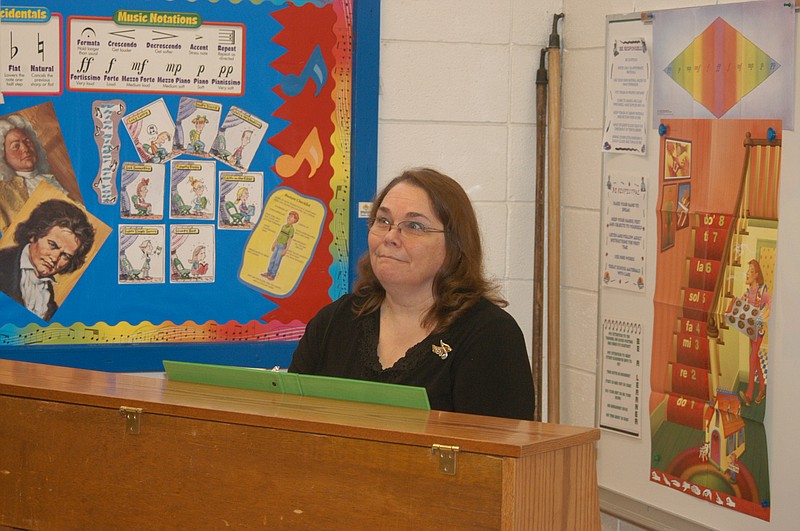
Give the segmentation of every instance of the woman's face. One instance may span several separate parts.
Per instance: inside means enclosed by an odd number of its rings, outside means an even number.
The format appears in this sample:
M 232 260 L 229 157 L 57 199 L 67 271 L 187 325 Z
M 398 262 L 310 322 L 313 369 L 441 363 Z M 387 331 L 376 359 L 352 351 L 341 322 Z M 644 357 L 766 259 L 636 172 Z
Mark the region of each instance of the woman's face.
M 757 276 L 756 269 L 755 271 L 755 267 L 752 263 L 749 264 L 747 269 L 745 281 L 748 286 L 756 282 Z
M 400 231 L 393 226 L 389 232 L 381 235 L 370 232 L 368 238 L 371 266 L 376 276 L 388 294 L 408 294 L 414 289 L 426 295 L 432 294 L 433 279 L 443 264 L 446 252 L 445 245 L 445 235 L 441 233 L 427 233 L 421 236 L 413 237 Z M 377 210 L 377 216 L 386 217 L 393 225 L 403 221 L 415 221 L 430 228 L 443 229 L 443 224 L 434 213 L 429 197 L 423 189 L 406 183 L 400 183 L 390 190 Z

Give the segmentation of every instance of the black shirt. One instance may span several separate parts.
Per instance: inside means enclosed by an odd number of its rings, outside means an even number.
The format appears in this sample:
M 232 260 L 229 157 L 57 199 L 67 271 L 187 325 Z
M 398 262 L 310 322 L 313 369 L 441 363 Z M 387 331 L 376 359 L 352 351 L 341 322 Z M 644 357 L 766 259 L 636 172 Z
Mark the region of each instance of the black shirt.
M 338 377 L 426 387 L 432 409 L 532 420 L 534 413 L 534 393 L 532 376 L 523 334 L 513 318 L 504 310 L 483 298 L 444 332 L 431 334 L 412 348 L 390 368 L 383 369 L 377 356 L 380 316 L 379 310 L 359 318 L 351 311 L 355 296 L 349 293 L 325 307 L 310 321 L 294 355 L 289 372 Z

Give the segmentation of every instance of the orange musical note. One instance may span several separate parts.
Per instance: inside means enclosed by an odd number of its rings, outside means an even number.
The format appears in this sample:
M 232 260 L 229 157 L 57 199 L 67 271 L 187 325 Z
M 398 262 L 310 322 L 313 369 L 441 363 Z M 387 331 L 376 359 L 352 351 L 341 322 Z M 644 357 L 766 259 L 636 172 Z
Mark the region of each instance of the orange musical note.
M 288 154 L 281 155 L 276 161 L 275 170 L 282 178 L 288 178 L 294 176 L 300 168 L 303 162 L 307 161 L 310 166 L 309 178 L 313 177 L 317 170 L 321 166 L 323 159 L 323 151 L 317 128 L 314 126 L 294 157 Z

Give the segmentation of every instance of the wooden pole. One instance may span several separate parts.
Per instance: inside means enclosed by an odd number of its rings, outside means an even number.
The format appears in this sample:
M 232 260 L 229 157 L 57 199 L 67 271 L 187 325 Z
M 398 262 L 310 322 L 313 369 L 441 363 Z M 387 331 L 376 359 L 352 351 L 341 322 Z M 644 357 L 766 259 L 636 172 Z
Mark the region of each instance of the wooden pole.
M 544 236 L 545 204 L 545 184 L 547 131 L 546 127 L 547 115 L 547 88 L 548 78 L 545 66 L 545 59 L 547 48 L 543 48 L 541 52 L 540 63 L 536 79 L 536 153 L 535 201 L 534 268 L 533 335 L 532 367 L 536 399 L 534 420 L 542 421 L 543 353 L 544 338 L 543 333 L 543 323 L 544 307 L 543 303 L 544 285 L 544 266 L 545 244 Z
M 548 333 L 547 337 L 548 353 L 548 422 L 559 423 L 560 419 L 560 232 L 561 228 L 560 181 L 561 81 L 561 66 L 560 39 L 557 32 L 558 20 L 564 16 L 562 12 L 553 16 L 553 29 L 549 39 L 548 71 L 549 75 L 548 90 L 549 111 L 548 116 L 548 221 Z

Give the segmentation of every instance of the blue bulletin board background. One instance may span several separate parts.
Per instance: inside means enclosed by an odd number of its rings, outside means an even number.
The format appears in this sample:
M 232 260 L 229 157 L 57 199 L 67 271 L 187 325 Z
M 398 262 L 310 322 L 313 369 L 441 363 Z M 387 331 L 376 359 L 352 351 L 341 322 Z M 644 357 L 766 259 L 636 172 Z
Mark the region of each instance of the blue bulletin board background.
M 2 79 L 1 117 L 52 106 L 57 122 L 34 124 L 40 137 L 58 138 L 59 128 L 68 157 L 67 163 L 48 151 L 52 173 L 73 173 L 80 193 L 68 195 L 94 218 L 112 230 L 78 278 L 51 321 L 45 321 L 0 292 L 0 354 L 2 358 L 111 371 L 160 371 L 162 359 L 262 367 L 287 366 L 304 326 L 317 310 L 350 289 L 357 259 L 366 249 L 366 223 L 358 218 L 358 203 L 373 198 L 376 178 L 379 18 L 379 1 L 328 0 L 244 2 L 217 1 L 126 1 L 51 0 L 39 2 L 24 0 L 0 9 L 0 71 L 7 74 L 15 63 L 27 68 L 53 51 L 53 43 L 33 39 L 38 22 L 20 20 L 31 7 L 48 10 L 50 23 L 60 23 L 58 93 L 46 93 L 34 87 L 9 88 L 11 78 Z M 182 98 L 194 98 L 222 105 L 222 117 L 234 106 L 263 121 L 267 129 L 245 171 L 263 175 L 262 219 L 249 230 L 222 230 L 226 218 L 217 211 L 207 220 L 173 219 L 170 212 L 170 164 L 214 160 L 217 173 L 244 170 L 218 160 L 183 153 L 165 162 L 164 219 L 133 221 L 121 215 L 119 194 L 112 203 L 93 186 L 105 169 L 94 137 L 93 106 L 100 101 L 122 100 L 126 116 L 162 99 L 174 121 Z M 76 35 L 67 31 L 75 19 L 100 21 L 107 26 L 120 21 L 119 12 L 198 15 L 203 29 L 235 26 L 243 29 L 232 63 L 243 65 L 240 92 L 207 93 L 191 80 L 180 88 L 167 84 L 80 85 L 78 73 L 91 67 L 141 69 L 149 51 L 128 59 L 102 40 L 95 55 L 76 52 Z M 272 195 L 279 190 L 291 192 L 298 205 L 321 202 L 326 209 L 318 239 L 307 246 L 303 273 L 285 296 L 269 283 L 257 287 L 240 279 L 242 257 L 255 230 L 267 228 Z M 145 227 L 164 226 L 166 247 L 153 259 L 164 260 L 164 282 L 121 282 L 119 226 L 132 223 Z M 212 226 L 214 280 L 191 282 L 169 277 L 170 230 L 187 223 Z M 118 127 L 119 164 L 144 162 L 122 122 Z M 143 31 L 172 36 L 194 30 L 185 27 L 119 24 L 117 36 Z M 171 55 L 167 69 L 179 65 L 198 74 L 200 62 L 184 52 Z M 322 143 L 301 157 L 302 148 L 316 131 Z M 13 223 L 3 234 L 0 247 L 10 246 Z M 298 161 L 289 174 L 280 159 Z M 115 167 L 114 182 L 120 189 L 120 167 Z M 21 55 L 10 60 L 7 51 L 19 48 Z M 150 66 L 161 64 L 153 48 Z M 220 194 L 216 179 L 208 186 Z M 96 57 L 97 64 L 87 64 L 86 57 Z M 313 69 L 312 58 L 323 58 Z

